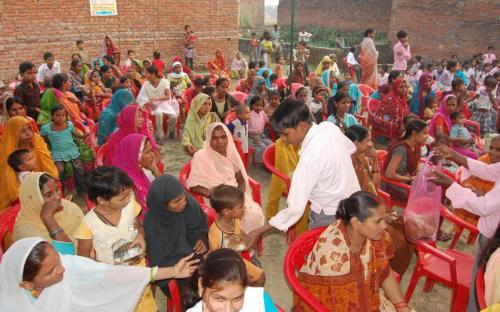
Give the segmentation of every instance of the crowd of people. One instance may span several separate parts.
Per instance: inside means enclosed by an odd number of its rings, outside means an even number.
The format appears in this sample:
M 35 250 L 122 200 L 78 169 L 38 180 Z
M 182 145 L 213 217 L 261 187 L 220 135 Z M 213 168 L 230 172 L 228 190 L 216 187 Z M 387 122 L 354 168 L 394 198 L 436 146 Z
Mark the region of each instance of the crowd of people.
M 12 233 L 0 241 L 0 311 L 157 311 L 155 293 L 161 291 L 170 298 L 174 280 L 182 298 L 183 311 L 279 311 L 265 290 L 266 276 L 257 257 L 261 236 L 272 229 L 290 233 L 289 240 L 312 228 L 326 227 L 298 273 L 299 282 L 330 311 L 412 311 L 395 277 L 406 273 L 416 247 L 406 239 L 402 216 L 379 196 L 385 192 L 398 202 L 408 200 L 407 191 L 421 168 L 421 158 L 430 154 L 442 161 L 444 171 L 436 170 L 431 180 L 444 188 L 449 206 L 464 220 L 478 226 L 480 233 L 467 311 L 479 311 L 475 295 L 475 275 L 480 267 L 485 271 L 486 303 L 491 306 L 500 303 L 500 228 L 498 105 L 500 101 L 500 67 L 492 48 L 461 63 L 453 56 L 435 65 L 411 54 L 408 33 L 398 31 L 392 68 L 377 63 L 376 30 L 367 28 L 357 56 L 355 47 L 350 48 L 339 65 L 335 54 L 324 56 L 314 70 L 309 70 L 310 52 L 304 39 L 293 51 L 293 72 L 285 73 L 285 58 L 272 58 L 279 29 L 264 33 L 262 42 L 252 35 L 248 62 L 239 50 L 229 64 L 220 48 L 205 66 L 206 76 L 195 72 L 197 35 L 186 24 L 183 56 L 176 56 L 169 65 L 162 61 L 160 51 L 153 51 L 153 59 L 138 59 L 134 50 L 128 50 L 125 61 L 109 36 L 104 38 L 100 56 L 92 60 L 82 40 L 77 41 L 71 64 L 60 64 L 53 53 L 46 52 L 38 69 L 30 60 L 19 64 L 19 76 L 6 84 L 0 81 L 2 109 L 0 121 L 0 215 L 16 215 Z M 274 173 L 271 178 L 268 206 L 263 207 L 253 179 L 248 175 L 249 157 L 256 164 L 264 164 L 264 152 L 274 143 L 274 167 L 288 177 L 289 185 Z M 160 145 L 170 144 L 177 137 L 190 160 L 185 178 L 165 174 Z M 375 148 L 376 130 L 381 124 L 385 131 L 387 151 L 384 160 Z M 312 311 L 308 304 L 296 296 L 293 311 Z M 439 230 L 438 240 L 448 241 L 452 234 Z M 87 207 L 78 207 L 72 197 L 83 199 Z M 287 196 L 286 208 L 279 210 L 282 194 Z M 489 151 L 484 151 L 484 140 L 489 141 Z

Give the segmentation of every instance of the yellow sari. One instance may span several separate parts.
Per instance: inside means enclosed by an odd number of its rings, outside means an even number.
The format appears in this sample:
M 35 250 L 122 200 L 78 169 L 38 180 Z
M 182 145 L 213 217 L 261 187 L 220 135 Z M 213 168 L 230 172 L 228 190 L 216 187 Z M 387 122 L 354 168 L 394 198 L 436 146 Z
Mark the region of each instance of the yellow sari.
M 0 213 L 10 207 L 12 203 L 18 199 L 19 184 L 16 172 L 8 165 L 7 160 L 9 155 L 18 148 L 19 138 L 22 130 L 25 125 L 31 122 L 24 117 L 16 116 L 11 118 L 7 121 L 3 136 L 0 141 Z M 43 171 L 48 173 L 52 176 L 58 178 L 58 172 L 47 146 L 42 137 L 34 132 L 33 137 L 33 147 L 31 151 L 36 159 L 38 166 L 35 171 Z

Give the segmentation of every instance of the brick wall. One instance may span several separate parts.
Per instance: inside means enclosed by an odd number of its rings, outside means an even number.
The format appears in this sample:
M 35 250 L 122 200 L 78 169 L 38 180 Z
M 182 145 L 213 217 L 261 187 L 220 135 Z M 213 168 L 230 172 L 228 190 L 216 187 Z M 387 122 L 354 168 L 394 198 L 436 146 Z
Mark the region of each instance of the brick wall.
M 410 0 L 394 0 L 390 24 L 390 37 L 392 41 L 396 41 L 396 32 L 402 28 L 410 34 L 410 42 L 413 55 L 420 54 L 427 58 L 435 59 L 448 57 L 454 53 L 461 59 L 470 58 L 473 54 L 484 51 L 489 44 L 493 44 L 496 48 L 500 48 L 500 2 L 496 0 L 442 0 L 438 1 L 430 0 L 421 0 L 417 2 Z
M 240 12 L 241 16 L 248 15 L 251 19 L 254 26 L 260 26 L 264 25 L 265 7 L 265 0 L 240 0 Z
M 189 24 L 198 37 L 197 48 L 198 56 L 194 65 L 203 66 L 209 58 L 213 57 L 216 48 L 222 48 L 228 58 L 238 48 L 239 0 L 193 0 L 185 1 L 163 0 L 118 1 L 118 16 L 108 17 L 90 17 L 89 0 L 61 0 L 57 1 L 41 0 L 2 0 L 0 4 L 0 79 L 10 79 L 15 76 L 20 61 L 31 60 L 37 65 L 43 63 L 43 52 L 52 51 L 61 63 L 64 71 L 69 70 L 70 57 L 75 48 L 75 40 L 84 39 L 87 49 L 94 58 L 98 55 L 105 35 L 112 37 L 115 44 L 122 52 L 122 59 L 126 57 L 126 49 L 134 49 L 138 58 L 152 58 L 152 52 L 157 49 L 161 51 L 163 60 L 169 63 L 172 57 L 182 54 L 184 25 Z
M 343 0 L 296 0 L 295 21 L 297 26 L 313 26 L 330 27 L 344 31 L 349 31 L 363 29 L 369 27 L 373 27 L 382 32 L 387 32 L 389 23 L 392 0 L 351 0 L 347 1 Z M 281 0 L 278 9 L 278 23 L 281 25 L 290 25 L 291 7 L 291 0 Z

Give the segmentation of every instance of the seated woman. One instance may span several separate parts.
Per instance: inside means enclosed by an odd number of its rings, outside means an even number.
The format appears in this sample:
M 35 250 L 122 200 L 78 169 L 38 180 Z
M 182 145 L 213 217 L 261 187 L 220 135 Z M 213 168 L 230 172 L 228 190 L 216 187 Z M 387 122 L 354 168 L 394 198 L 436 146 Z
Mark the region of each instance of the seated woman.
M 207 128 L 206 133 L 205 145 L 202 149 L 195 153 L 191 162 L 191 171 L 187 181 L 187 185 L 192 192 L 208 197 L 211 189 L 221 184 L 231 185 L 240 188 L 245 194 L 245 203 L 244 207 L 245 211 L 241 223 L 241 229 L 246 233 L 248 233 L 264 224 L 264 217 L 262 209 L 258 204 L 253 201 L 247 173 L 239 154 L 233 141 L 231 134 L 225 125 L 219 122 L 214 122 Z
M 224 248 L 211 252 L 197 270 L 190 280 L 190 286 L 184 299 L 184 304 L 188 312 L 207 312 L 226 311 L 227 306 L 233 312 L 248 312 L 252 311 L 269 312 L 276 312 L 278 311 L 272 300 L 266 291 L 261 287 L 249 287 L 247 271 L 243 260 L 238 253 L 230 249 Z M 230 296 L 227 295 L 230 290 Z
M 17 175 L 7 162 L 8 157 L 14 150 L 23 148 L 30 151 L 36 160 L 37 169 L 33 171 L 41 171 L 46 172 L 52 176 L 58 178 L 58 172 L 54 162 L 43 138 L 38 134 L 34 133 L 31 123 L 24 117 L 16 116 L 11 118 L 7 121 L 4 133 L 0 141 L 0 213 L 12 205 L 18 198 L 18 194 L 19 184 Z
M 127 135 L 136 133 L 147 136 L 151 144 L 155 150 L 159 150 L 159 149 L 153 137 L 153 128 L 152 124 L 148 118 L 148 113 L 140 107 L 136 105 L 128 105 L 118 114 L 117 121 L 117 130 L 110 135 L 107 141 L 107 150 L 104 161 L 104 165 L 111 165 L 116 150 L 119 144 Z
M 0 264 L 0 310 L 6 312 L 31 311 L 49 311 L 53 312 L 74 311 L 88 312 L 99 311 L 133 311 L 137 305 L 146 285 L 157 280 L 172 278 L 187 278 L 195 271 L 197 260 L 191 260 L 191 256 L 182 259 L 174 266 L 161 268 L 155 267 L 147 268 L 143 267 L 112 265 L 97 262 L 84 257 L 58 254 L 56 250 L 46 241 L 39 237 L 30 237 L 18 241 L 8 249 L 4 255 Z
M 404 128 L 403 119 L 409 112 L 407 100 L 408 87 L 406 81 L 402 79 L 397 79 L 392 82 L 390 92 L 382 98 L 381 104 L 379 109 L 375 113 L 378 117 L 386 121 L 391 123 L 391 133 L 397 137 L 401 134 Z
M 142 87 L 141 77 L 140 72 L 136 72 L 135 66 L 128 66 L 125 71 L 125 75 L 130 79 L 132 83 L 131 88 L 131 92 L 136 99 Z
M 420 76 L 417 85 L 413 93 L 413 94 L 410 106 L 410 111 L 415 114 L 423 118 L 424 116 L 424 111 L 426 107 L 424 100 L 427 95 L 435 96 L 435 92 L 431 88 L 433 82 L 432 75 L 425 73 Z
M 224 55 L 221 49 L 217 49 L 215 53 L 215 58 L 207 62 L 206 66 L 209 71 L 213 79 L 218 79 L 222 77 L 229 77 Z
M 386 211 L 384 205 L 375 195 L 362 191 L 358 191 L 340 202 L 336 215 L 337 221 L 328 227 L 320 236 L 301 269 L 298 278 L 303 286 L 331 311 L 365 311 L 369 312 L 382 311 L 410 311 L 390 267 L 389 261 L 392 256 L 392 244 L 385 220 Z M 295 297 L 294 304 L 302 311 L 311 311 L 306 303 Z
M 79 101 L 84 102 L 85 100 L 85 96 L 90 96 L 90 89 L 84 85 L 84 78 L 89 72 L 88 67 L 85 71 L 86 66 L 80 60 L 74 58 L 71 63 L 70 71 L 68 73 L 70 85 L 69 91 L 73 93 Z
M 27 119 L 32 127 L 32 128 L 35 133 L 39 133 L 38 123 L 32 118 L 27 115 L 26 107 L 21 99 L 16 97 L 8 97 L 3 104 L 2 116 L 1 114 L 0 119 L 0 138 L 4 131 L 7 121 L 12 117 L 17 116 L 21 116 Z
M 168 80 L 161 77 L 155 66 L 149 66 L 146 70 L 146 80 L 141 89 L 137 98 L 137 102 L 151 114 L 154 114 L 155 124 L 155 134 L 158 139 L 163 139 L 164 136 L 163 123 L 164 114 L 168 117 L 168 121 L 169 137 L 175 137 L 175 129 L 178 113 L 179 115 L 179 109 L 177 101 L 169 101 L 172 99 L 170 91 L 170 84 Z M 157 105 L 168 100 L 168 104 L 171 108 L 170 113 L 166 114 L 160 112 L 156 112 Z
M 180 88 L 183 93 L 187 88 L 191 87 L 191 81 L 186 73 L 183 72 L 182 68 L 182 64 L 179 62 L 174 62 L 172 65 L 173 71 L 167 75 L 167 78 L 170 83 L 176 83 Z
M 451 114 L 457 111 L 458 107 L 456 95 L 448 94 L 441 99 L 439 107 L 434 116 L 431 120 L 429 127 L 429 136 L 435 137 L 439 134 L 445 134 L 449 136 L 453 125 L 451 119 Z M 465 148 L 462 148 L 454 145 L 453 149 L 459 153 L 470 158 L 477 159 L 477 155 L 473 152 Z M 450 138 L 452 143 L 457 142 L 464 142 L 468 140 L 461 138 Z
M 185 192 L 184 188 L 177 178 L 171 175 L 165 174 L 156 178 L 152 183 L 148 193 L 147 202 L 149 209 L 143 224 L 150 265 L 161 266 L 168 266 L 173 265 L 183 258 L 195 252 L 199 258 L 208 250 L 208 228 L 207 217 L 196 200 Z M 159 286 L 165 294 L 170 295 L 166 280 L 158 282 Z M 183 279 L 177 280 L 182 292 L 187 281 Z M 169 278 L 179 278 L 179 276 L 174 276 Z
M 291 77 L 292 83 L 299 83 L 303 85 L 304 85 L 307 80 L 304 64 L 302 61 L 295 61 L 293 66 L 293 70 L 291 74 Z
M 152 182 L 160 173 L 157 163 L 157 159 L 158 151 L 154 149 L 149 138 L 141 134 L 129 134 L 118 144 L 112 163 L 112 165 L 121 169 L 133 180 L 135 188 L 135 197 L 141 206 L 142 208 L 142 212 L 141 219 L 143 219 L 145 214 L 148 210 L 146 200 L 147 195 Z
M 108 139 L 111 134 L 116 130 L 117 126 L 117 119 L 118 115 L 126 106 L 136 102 L 131 92 L 127 89 L 119 89 L 113 96 L 111 102 L 102 113 L 99 120 L 97 137 L 99 146 L 100 145 L 104 144 Z
M 248 70 L 246 74 L 246 78 L 241 80 L 240 81 L 239 85 L 237 87 L 237 91 L 244 92 L 242 93 L 250 94 L 251 91 L 253 87 L 255 78 L 257 74 L 254 68 Z
M 419 161 L 421 157 L 421 149 L 425 144 L 428 133 L 428 127 L 426 122 L 418 119 L 415 119 L 408 122 L 403 136 L 390 146 L 387 156 L 384 162 L 383 170 L 383 174 L 385 178 L 410 185 L 414 179 L 417 172 Z M 391 195 L 395 199 L 403 201 L 407 200 L 407 194 L 399 188 L 382 182 L 382 189 Z
M 51 111 L 56 105 L 60 104 L 64 106 L 68 115 L 68 116 L 73 123 L 77 122 L 83 124 L 83 120 L 80 114 L 82 110 L 85 111 L 85 105 L 81 102 L 78 99 L 70 90 L 71 85 L 68 74 L 59 73 L 54 75 L 52 78 L 52 88 L 46 89 L 41 98 L 41 110 L 38 119 L 38 124 L 45 125 L 51 121 Z
M 353 125 L 347 129 L 345 134 L 356 146 L 356 151 L 352 156 L 353 165 L 362 191 L 368 192 L 378 196 L 377 190 L 380 189 L 380 164 L 372 142 L 370 132 L 364 127 L 360 125 Z M 391 207 L 386 207 L 387 211 L 386 223 L 388 221 L 388 231 L 392 239 L 394 247 L 394 256 L 390 262 L 392 269 L 401 275 L 405 273 L 411 261 L 413 254 L 414 246 L 406 241 L 404 233 L 402 216 L 398 216 L 396 212 L 388 209 Z
M 359 123 L 354 115 L 348 113 L 351 102 L 349 94 L 342 92 L 337 92 L 333 98 L 334 101 L 333 110 L 327 120 L 337 125 L 341 130 L 344 134 L 346 132 L 347 128 L 353 125 L 358 125 Z
M 321 61 L 318 65 L 314 73 L 315 73 L 315 76 L 320 78 L 321 79 L 324 72 L 332 69 L 332 61 L 330 57 L 328 56 L 324 56 L 321 60 Z
M 89 116 L 95 120 L 99 118 L 102 111 L 112 97 L 112 89 L 119 85 L 119 79 L 116 79 L 116 83 L 113 83 L 111 87 L 107 87 L 107 86 L 100 77 L 104 73 L 103 79 L 109 75 L 110 75 L 111 71 L 106 65 L 102 65 L 99 73 L 96 69 L 89 72 L 88 78 L 85 83 L 89 86 L 89 92 L 87 104 L 87 109 Z
M 57 252 L 64 254 L 75 254 L 75 247 L 73 241 L 73 236 L 84 216 L 82 210 L 74 203 L 63 198 L 60 191 L 57 179 L 44 172 L 36 172 L 28 175 L 22 182 L 19 190 L 20 202 L 20 211 L 15 224 L 13 234 L 14 241 L 29 237 L 41 237 L 46 240 L 51 240 L 53 246 Z
M 205 134 L 207 127 L 211 124 L 220 120 L 217 114 L 211 111 L 212 105 L 212 100 L 210 96 L 201 92 L 192 100 L 190 111 L 189 111 L 183 131 L 182 145 L 184 149 L 189 155 L 193 155 L 204 146 Z
M 229 80 L 226 78 L 218 78 L 215 84 L 216 88 L 215 96 L 212 97 L 212 106 L 211 111 L 217 114 L 220 120 L 223 121 L 232 108 L 236 106 L 239 103 L 228 93 L 229 85 Z

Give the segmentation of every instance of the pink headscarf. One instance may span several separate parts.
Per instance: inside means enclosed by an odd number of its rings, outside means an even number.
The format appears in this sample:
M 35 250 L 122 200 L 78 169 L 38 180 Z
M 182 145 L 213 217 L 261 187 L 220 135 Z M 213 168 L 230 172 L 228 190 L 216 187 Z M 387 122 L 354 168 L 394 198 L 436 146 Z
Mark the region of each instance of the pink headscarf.
M 147 136 L 154 150 L 159 150 L 159 149 L 154 139 L 147 129 L 147 113 L 143 109 L 138 106 L 134 105 L 128 105 L 120 112 L 117 118 L 117 123 L 118 129 L 110 135 L 107 141 L 108 148 L 104 162 L 105 165 L 110 165 L 114 157 L 117 148 L 120 143 L 127 135 L 136 133 L 141 135 Z M 144 118 L 144 124 L 140 129 L 136 129 L 136 115 L 138 111 L 142 113 Z
M 146 202 L 148 192 L 151 182 L 142 169 L 140 165 L 140 160 L 145 146 L 148 141 L 148 137 L 141 134 L 129 134 L 120 142 L 117 148 L 115 156 L 112 161 L 112 165 L 121 169 L 132 179 L 135 186 L 136 201 L 142 206 L 141 220 L 148 210 Z
M 436 134 L 435 129 L 436 131 L 436 126 L 435 124 L 438 117 L 444 118 L 443 119 L 447 125 L 448 129 L 451 129 L 452 123 L 450 116 L 450 114 L 447 110 L 446 107 L 446 103 L 448 99 L 452 97 L 456 98 L 453 94 L 444 95 L 440 102 L 440 104 L 430 123 L 429 130 L 429 135 L 433 136 L 434 138 Z

